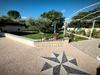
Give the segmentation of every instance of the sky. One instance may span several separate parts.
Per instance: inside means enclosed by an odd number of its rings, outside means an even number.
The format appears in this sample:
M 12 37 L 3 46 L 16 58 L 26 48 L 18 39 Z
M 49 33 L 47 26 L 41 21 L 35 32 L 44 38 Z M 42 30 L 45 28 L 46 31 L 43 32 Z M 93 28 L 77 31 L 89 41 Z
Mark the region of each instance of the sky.
M 19 12 L 22 18 L 22 19 L 26 19 L 27 17 L 31 16 L 35 18 L 41 17 L 40 16 L 43 12 L 47 12 L 52 10 L 53 9 L 56 11 L 61 11 L 63 15 L 63 17 L 69 18 L 69 17 L 77 11 L 87 6 L 91 5 L 95 3 L 100 2 L 100 0 L 0 0 L 0 16 L 4 15 L 7 16 L 7 12 L 10 10 L 15 10 Z M 86 9 L 80 12 L 92 10 L 97 7 L 100 7 L 100 4 L 99 4 L 97 5 L 96 5 L 87 9 Z M 78 14 L 73 15 L 72 17 L 76 15 Z M 69 23 L 71 20 L 68 20 Z

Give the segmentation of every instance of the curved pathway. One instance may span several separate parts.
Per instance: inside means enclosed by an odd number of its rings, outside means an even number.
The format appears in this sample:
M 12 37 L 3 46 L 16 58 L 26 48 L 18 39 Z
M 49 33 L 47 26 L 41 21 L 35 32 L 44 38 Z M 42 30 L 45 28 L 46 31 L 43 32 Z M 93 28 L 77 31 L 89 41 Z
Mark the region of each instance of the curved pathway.
M 97 55 L 100 55 L 100 50 L 99 46 L 100 42 L 100 39 L 95 39 L 91 40 L 87 40 L 75 42 L 69 43 L 74 46 L 80 50 L 86 53 L 92 57 L 96 59 Z
M 52 41 L 53 45 L 48 44 L 44 42 L 42 43 L 44 44 L 41 43 L 42 46 L 40 46 L 34 47 L 34 48 L 21 43 L 15 41 L 7 38 L 0 38 L 0 75 L 44 75 L 41 72 L 41 70 L 43 67 L 45 63 L 45 61 L 41 58 L 42 56 L 46 57 L 50 57 L 53 52 L 60 54 L 64 51 L 67 56 L 75 58 L 77 62 L 79 68 L 80 68 L 94 75 L 96 75 L 97 69 L 100 65 L 100 62 L 99 62 L 91 57 L 85 53 L 81 51 L 75 47 L 69 44 L 67 44 L 63 42 L 62 43 L 62 44 L 57 43 L 53 42 Z

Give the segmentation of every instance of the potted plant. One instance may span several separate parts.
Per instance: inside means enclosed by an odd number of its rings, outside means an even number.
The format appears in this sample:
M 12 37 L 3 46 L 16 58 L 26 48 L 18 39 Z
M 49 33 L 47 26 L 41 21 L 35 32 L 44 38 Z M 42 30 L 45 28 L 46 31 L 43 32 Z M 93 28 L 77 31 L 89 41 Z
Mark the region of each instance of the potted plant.
M 42 38 L 42 41 L 46 39 L 46 37 L 44 35 Z
M 69 37 L 69 34 L 67 33 L 63 36 L 65 37 Z
M 54 40 L 57 40 L 58 38 L 59 33 L 58 35 L 58 33 L 54 33 Z
M 71 41 L 74 40 L 74 34 L 72 33 L 70 33 L 69 36 L 70 39 L 69 42 L 73 42 Z

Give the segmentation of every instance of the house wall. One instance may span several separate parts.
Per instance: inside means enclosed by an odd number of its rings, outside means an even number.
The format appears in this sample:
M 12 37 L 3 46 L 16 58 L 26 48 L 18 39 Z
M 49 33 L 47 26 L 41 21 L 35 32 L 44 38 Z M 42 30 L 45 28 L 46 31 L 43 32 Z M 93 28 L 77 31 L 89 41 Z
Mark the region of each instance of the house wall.
M 67 28 L 67 30 L 71 30 L 70 31 L 75 29 L 73 28 Z
M 91 31 L 91 28 L 82 28 L 80 29 L 85 30 L 86 34 L 88 31 Z M 74 30 L 74 28 L 67 28 L 67 30 Z M 100 28 L 93 28 L 96 29 L 97 31 L 100 30 Z M 78 29 L 77 27 L 75 31 L 79 30 Z
M 17 29 L 20 29 L 20 31 L 25 30 L 25 27 L 23 26 L 11 26 L 13 25 L 9 26 L 0 27 L 2 30 L 2 31 L 13 32 L 18 32 L 19 30 Z

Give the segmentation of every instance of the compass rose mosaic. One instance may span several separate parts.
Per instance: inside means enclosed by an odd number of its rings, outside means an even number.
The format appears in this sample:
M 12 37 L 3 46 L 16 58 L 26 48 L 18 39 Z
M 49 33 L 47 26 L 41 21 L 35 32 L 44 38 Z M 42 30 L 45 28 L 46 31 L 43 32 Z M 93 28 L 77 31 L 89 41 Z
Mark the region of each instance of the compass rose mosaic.
M 54 53 L 50 56 L 52 57 L 41 57 L 46 61 L 41 71 L 42 74 L 45 75 L 92 75 L 90 74 L 78 67 L 78 65 L 75 58 L 73 58 L 66 56 L 64 52 L 62 54 L 58 54 Z

